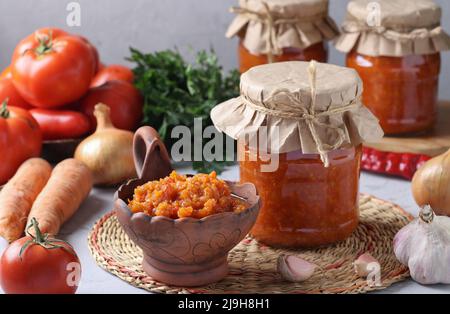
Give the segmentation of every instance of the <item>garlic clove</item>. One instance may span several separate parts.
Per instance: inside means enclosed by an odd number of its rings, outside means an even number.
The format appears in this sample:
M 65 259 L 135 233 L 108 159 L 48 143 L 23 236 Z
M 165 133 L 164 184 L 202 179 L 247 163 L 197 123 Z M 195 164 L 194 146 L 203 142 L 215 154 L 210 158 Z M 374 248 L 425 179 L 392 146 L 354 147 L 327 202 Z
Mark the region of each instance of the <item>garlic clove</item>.
M 318 266 L 314 264 L 295 256 L 291 255 L 280 255 L 278 259 L 277 265 L 277 269 L 280 274 L 285 280 L 293 282 L 301 282 L 306 280 L 310 278 L 313 274 Z
M 355 273 L 360 277 L 367 277 L 374 269 L 372 265 L 377 264 L 379 270 L 380 264 L 377 259 L 376 259 L 369 253 L 365 253 L 361 255 L 354 261 L 353 266 L 354 264 Z

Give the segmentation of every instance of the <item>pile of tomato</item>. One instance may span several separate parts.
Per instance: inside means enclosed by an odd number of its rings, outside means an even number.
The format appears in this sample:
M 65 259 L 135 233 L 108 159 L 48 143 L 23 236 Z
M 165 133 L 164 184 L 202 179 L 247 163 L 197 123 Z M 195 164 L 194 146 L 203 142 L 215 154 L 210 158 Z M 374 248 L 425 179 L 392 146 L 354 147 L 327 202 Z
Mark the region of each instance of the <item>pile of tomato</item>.
M 44 28 L 36 31 L 21 41 L 14 50 L 10 66 L 3 70 L 0 76 L 0 153 L 2 159 L 0 166 L 0 185 L 9 179 L 25 159 L 40 155 L 42 141 L 66 140 L 81 138 L 95 131 L 96 123 L 93 113 L 94 106 L 100 102 L 110 106 L 112 122 L 118 129 L 135 130 L 140 124 L 142 117 L 142 97 L 139 92 L 133 85 L 133 73 L 129 68 L 119 65 L 104 65 L 100 60 L 98 51 L 94 45 L 84 37 L 72 34 L 57 28 Z

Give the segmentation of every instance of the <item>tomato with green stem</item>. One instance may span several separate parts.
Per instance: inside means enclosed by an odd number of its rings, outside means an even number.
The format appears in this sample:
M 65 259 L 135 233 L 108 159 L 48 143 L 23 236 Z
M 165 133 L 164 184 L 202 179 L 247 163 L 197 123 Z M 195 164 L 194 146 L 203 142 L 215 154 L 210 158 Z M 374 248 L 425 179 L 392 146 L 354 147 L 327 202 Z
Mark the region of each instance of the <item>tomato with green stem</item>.
M 41 108 L 52 108 L 62 106 L 80 99 L 87 91 L 98 66 L 96 58 L 91 46 L 85 39 L 55 28 L 45 28 L 38 30 L 20 42 L 13 53 L 11 68 L 13 82 L 20 95 L 31 105 Z
M 81 275 L 81 268 L 79 258 L 71 245 L 65 241 L 56 239 L 46 234 L 41 234 L 37 220 L 32 217 L 31 222 L 26 231 L 27 235 L 20 239 L 13 242 L 4 252 L 0 261 L 0 284 L 5 293 L 12 294 L 72 294 L 76 292 Z

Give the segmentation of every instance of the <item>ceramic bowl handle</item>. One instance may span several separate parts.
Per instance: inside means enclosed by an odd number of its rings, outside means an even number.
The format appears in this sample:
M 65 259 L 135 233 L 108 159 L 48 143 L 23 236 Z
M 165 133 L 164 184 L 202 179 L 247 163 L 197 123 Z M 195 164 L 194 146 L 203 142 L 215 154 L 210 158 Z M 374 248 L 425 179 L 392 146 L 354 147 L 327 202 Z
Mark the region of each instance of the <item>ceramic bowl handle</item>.
M 149 126 L 144 126 L 137 130 L 134 136 L 133 146 L 134 154 L 134 161 L 137 173 L 140 179 L 147 181 L 156 180 L 168 176 L 172 170 L 169 154 L 157 131 Z

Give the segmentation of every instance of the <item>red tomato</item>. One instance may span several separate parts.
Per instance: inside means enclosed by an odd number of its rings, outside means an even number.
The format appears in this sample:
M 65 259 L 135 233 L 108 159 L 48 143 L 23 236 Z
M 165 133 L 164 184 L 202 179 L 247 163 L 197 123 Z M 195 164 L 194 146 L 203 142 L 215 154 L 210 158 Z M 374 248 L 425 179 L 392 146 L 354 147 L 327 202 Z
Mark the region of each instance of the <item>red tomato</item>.
M 126 81 L 133 84 L 134 79 L 134 75 L 132 71 L 127 67 L 120 65 L 110 65 L 105 67 L 96 74 L 93 79 L 91 83 L 91 87 L 97 87 L 109 81 L 115 80 L 119 80 Z
M 9 65 L 8 67 L 4 69 L 0 75 L 0 79 L 7 78 L 12 78 L 12 75 L 11 70 Z
M 100 61 L 100 56 L 98 51 L 96 47 L 86 38 L 78 35 L 78 37 L 84 41 L 90 48 L 95 60 L 95 73 L 97 73 L 100 69 L 101 62 Z
M 107 105 L 111 108 L 111 118 L 114 126 L 121 129 L 133 131 L 140 125 L 143 114 L 142 110 L 143 100 L 139 91 L 129 82 L 115 80 L 117 81 L 110 81 L 98 87 L 91 89 L 87 95 L 81 100 L 81 111 L 90 117 L 93 126 L 97 125 L 93 114 L 95 105 L 99 103 L 103 103 Z
M 84 40 L 77 36 L 73 36 L 61 30 L 53 28 L 44 28 L 37 31 L 21 41 L 14 51 L 11 67 L 14 85 L 25 100 L 32 105 L 42 108 L 51 108 L 61 106 L 80 99 L 87 91 L 96 69 L 97 64 L 91 48 Z
M 33 109 L 29 111 L 37 121 L 41 129 L 44 140 L 73 139 L 79 138 L 88 133 L 91 128 L 90 120 L 87 116 L 79 112 L 67 110 Z
M 0 167 L 0 185 L 6 183 L 14 174 L 22 163 L 29 158 L 39 156 L 42 148 L 42 134 L 38 124 L 28 111 L 24 109 L 16 107 L 7 107 L 5 101 L 0 110 L 0 154 L 1 158 Z
M 0 261 L 0 284 L 6 294 L 74 294 L 77 290 L 81 274 L 81 269 L 80 262 L 73 248 L 67 243 L 63 241 L 51 238 L 45 239 L 43 235 L 39 232 L 34 236 L 30 234 L 20 239 L 13 242 L 4 252 Z M 37 224 L 36 219 L 31 222 Z
M 8 99 L 8 104 L 11 106 L 20 107 L 26 109 L 30 109 L 31 107 L 21 96 L 16 89 L 11 79 L 11 78 L 4 77 L 0 78 L 0 103 L 7 99 Z

